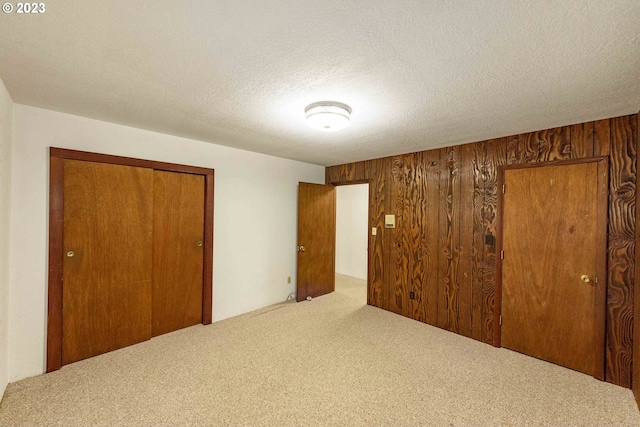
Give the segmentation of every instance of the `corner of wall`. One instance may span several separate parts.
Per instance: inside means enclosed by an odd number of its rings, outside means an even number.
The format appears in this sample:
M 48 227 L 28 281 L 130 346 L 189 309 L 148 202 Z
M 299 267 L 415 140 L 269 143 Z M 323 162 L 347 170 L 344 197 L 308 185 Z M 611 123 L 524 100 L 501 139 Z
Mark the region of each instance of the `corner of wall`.
M 13 133 L 13 101 L 2 80 L 0 78 L 0 236 L 3 236 L 0 240 L 0 399 L 2 398 L 8 384 L 8 322 L 9 276 L 9 259 L 10 243 L 8 237 L 10 233 L 11 170 L 12 149 Z

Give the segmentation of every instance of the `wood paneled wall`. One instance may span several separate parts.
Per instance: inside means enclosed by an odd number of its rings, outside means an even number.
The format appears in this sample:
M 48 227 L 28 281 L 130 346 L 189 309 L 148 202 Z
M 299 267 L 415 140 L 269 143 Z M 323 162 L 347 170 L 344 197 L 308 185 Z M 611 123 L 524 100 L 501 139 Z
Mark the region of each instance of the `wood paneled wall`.
M 640 271 L 637 267 L 635 278 L 635 283 L 634 302 L 634 323 L 633 360 L 632 387 L 637 403 L 640 409 Z M 636 129 L 636 144 L 638 156 L 636 169 L 637 177 L 636 184 L 640 183 L 640 132 Z M 640 240 L 640 204 L 636 198 L 636 245 Z M 636 267 L 640 265 L 640 248 L 636 248 Z M 640 193 L 640 187 L 638 187 L 636 195 Z M 636 120 L 640 123 L 640 118 Z
M 606 364 L 606 381 L 626 387 L 631 387 L 632 367 L 636 226 L 637 134 L 638 118 L 637 114 L 451 147 L 328 167 L 326 173 L 326 183 L 370 182 L 370 227 L 378 227 L 377 236 L 370 236 L 370 261 L 368 304 L 388 310 L 493 345 L 493 317 L 496 256 L 497 174 L 499 165 L 541 162 L 562 159 L 608 156 L 610 160 Z M 384 214 L 396 214 L 396 229 L 384 229 Z

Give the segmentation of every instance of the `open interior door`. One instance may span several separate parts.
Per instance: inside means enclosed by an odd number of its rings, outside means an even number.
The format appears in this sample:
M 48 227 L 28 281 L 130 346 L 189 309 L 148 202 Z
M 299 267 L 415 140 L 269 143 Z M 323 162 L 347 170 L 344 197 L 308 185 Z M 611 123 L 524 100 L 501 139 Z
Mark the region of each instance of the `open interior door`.
M 300 182 L 298 198 L 298 235 L 297 258 L 297 301 L 302 301 L 309 296 L 315 297 L 335 291 L 335 235 L 336 231 L 335 218 L 336 201 L 335 186 L 306 183 Z

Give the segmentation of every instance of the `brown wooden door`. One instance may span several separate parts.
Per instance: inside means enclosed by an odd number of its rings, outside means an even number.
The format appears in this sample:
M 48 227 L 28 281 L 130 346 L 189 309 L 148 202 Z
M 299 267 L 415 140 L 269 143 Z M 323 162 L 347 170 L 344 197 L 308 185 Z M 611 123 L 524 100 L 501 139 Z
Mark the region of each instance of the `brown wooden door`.
M 299 186 L 298 201 L 298 234 L 297 279 L 297 300 L 302 301 L 309 296 L 315 297 L 335 291 L 335 188 L 330 185 L 323 185 L 300 182 Z
M 149 249 L 152 245 L 153 185 L 153 170 L 144 168 L 71 160 L 64 160 L 64 208 L 62 330 L 62 363 L 67 364 L 149 339 L 151 335 L 152 253 Z
M 203 277 L 204 206 L 205 188 L 204 176 L 182 173 L 159 171 L 154 171 L 153 209 L 154 214 L 153 263 L 153 296 L 152 335 L 155 336 L 197 324 L 202 322 Z
M 502 317 L 501 338 L 503 346 L 514 350 L 601 378 L 604 367 L 604 325 L 606 222 L 606 161 L 515 169 L 504 170 L 505 193 L 503 197 L 503 241 L 504 259 L 502 263 Z

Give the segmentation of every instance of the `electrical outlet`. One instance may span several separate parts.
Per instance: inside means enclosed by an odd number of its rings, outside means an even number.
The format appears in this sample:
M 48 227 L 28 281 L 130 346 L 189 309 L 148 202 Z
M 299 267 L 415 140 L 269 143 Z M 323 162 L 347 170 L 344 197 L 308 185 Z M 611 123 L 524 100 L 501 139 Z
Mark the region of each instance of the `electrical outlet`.
M 291 284 L 291 276 L 288 276 L 287 279 L 287 283 L 290 284 Z
M 415 293 L 414 291 L 410 291 L 410 299 L 415 299 Z

